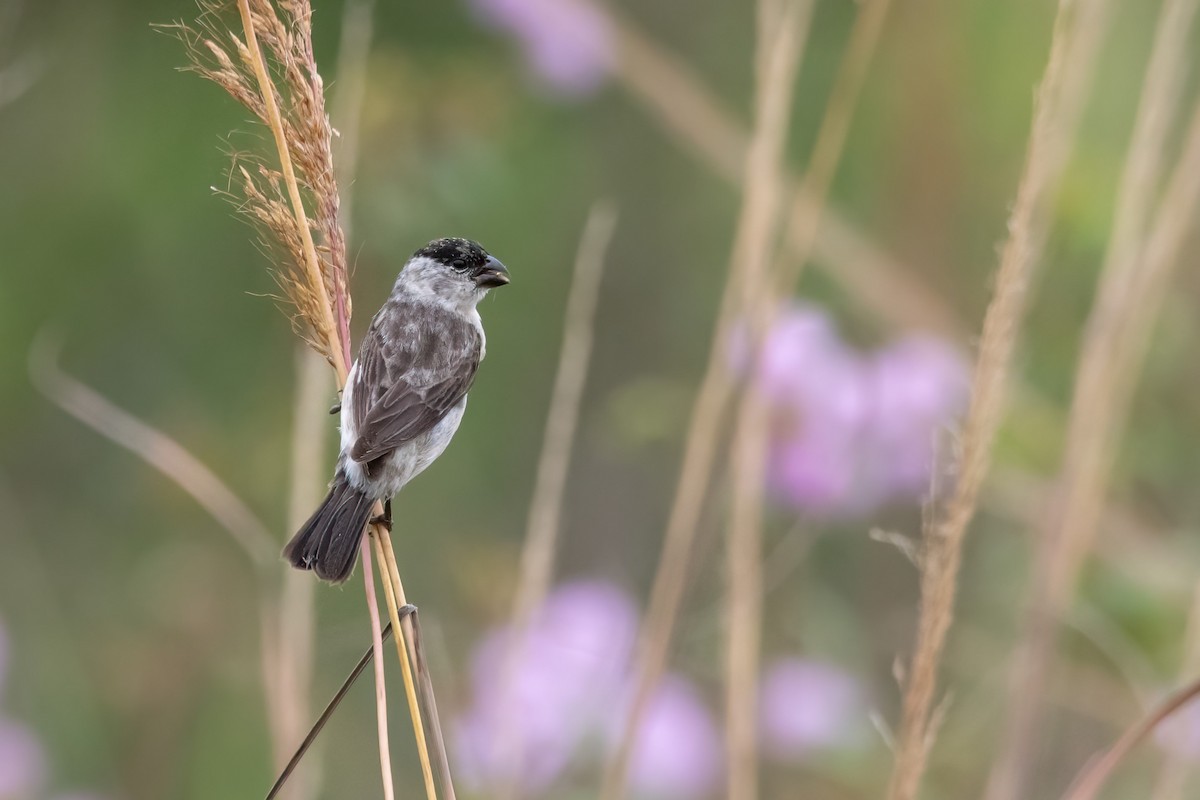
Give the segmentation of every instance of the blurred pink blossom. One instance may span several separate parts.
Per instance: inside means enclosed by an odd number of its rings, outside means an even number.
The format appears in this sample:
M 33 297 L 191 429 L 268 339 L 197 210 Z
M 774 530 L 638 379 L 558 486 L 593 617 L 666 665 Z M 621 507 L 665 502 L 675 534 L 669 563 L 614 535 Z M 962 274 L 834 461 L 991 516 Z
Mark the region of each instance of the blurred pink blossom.
M 797 658 L 783 658 L 770 664 L 763 677 L 760 695 L 760 711 L 761 743 L 765 752 L 781 760 L 796 760 L 815 750 L 847 744 L 865 715 L 859 683 L 851 676 L 833 665 Z
M 535 614 L 514 666 L 512 684 L 505 692 L 499 685 L 510 659 L 511 631 L 503 627 L 488 634 L 476 649 L 472 671 L 474 705 L 457 721 L 456 732 L 460 770 L 466 783 L 478 787 L 494 786 L 515 779 L 528 791 L 537 791 L 549 785 L 565 768 L 584 737 L 598 730 L 607 705 L 619 698 L 637 628 L 637 612 L 631 600 L 617 588 L 600 582 L 584 581 L 565 585 L 554 591 Z M 514 715 L 521 720 L 521 752 L 514 758 L 508 734 Z
M 828 315 L 815 307 L 797 304 L 786 307 L 767 334 L 754 375 L 771 405 L 773 441 L 768 472 L 771 492 L 779 501 L 795 509 L 829 517 L 860 515 L 891 499 L 916 500 L 927 491 L 934 458 L 936 437 L 965 407 L 968 385 L 966 362 L 947 344 L 934 338 L 915 336 L 899 340 L 874 353 L 862 354 L 842 341 Z M 749 366 L 744 347 L 734 338 L 734 367 L 743 371 Z
M 965 409 L 969 394 L 969 378 L 963 358 L 944 341 L 932 337 L 914 336 L 895 342 L 873 355 L 869 379 L 873 410 L 869 418 L 870 426 L 868 436 L 878 457 L 874 463 L 887 466 L 876 479 L 884 493 L 895 496 L 918 497 L 928 490 L 937 433 Z
M 481 792 L 515 781 L 527 794 L 545 793 L 573 762 L 600 763 L 604 742 L 618 730 L 630 691 L 632 650 L 638 631 L 638 614 L 630 597 L 615 586 L 597 581 L 578 581 L 558 587 L 535 614 L 519 651 L 511 686 L 504 690 L 501 685 L 510 654 L 512 631 L 503 627 L 487 633 L 475 650 L 471 671 L 473 703 L 454 721 L 454 741 L 458 772 L 467 786 Z M 688 800 L 704 796 L 719 776 L 721 749 L 715 723 L 696 690 L 682 677 L 672 676 L 655 693 L 633 757 L 631 785 L 635 796 L 655 800 Z M 513 752 L 512 719 L 520 720 L 519 752 Z
M 666 677 L 651 699 L 635 745 L 630 768 L 630 784 L 633 796 L 647 800 L 689 800 L 709 796 L 717 786 L 722 774 L 722 739 L 712 715 L 691 683 L 677 674 Z M 614 725 L 612 729 L 620 731 L 620 725 Z
M 520 45 L 530 69 L 541 83 L 554 92 L 569 96 L 585 95 L 598 89 L 607 78 L 615 58 L 614 35 L 610 22 L 603 11 L 585 0 L 470 0 L 473 8 L 484 23 L 513 37 Z
M 0 718 L 0 798 L 7 800 L 24 800 L 32 798 L 40 792 L 46 777 L 45 755 L 39 741 L 27 727 L 11 720 Z

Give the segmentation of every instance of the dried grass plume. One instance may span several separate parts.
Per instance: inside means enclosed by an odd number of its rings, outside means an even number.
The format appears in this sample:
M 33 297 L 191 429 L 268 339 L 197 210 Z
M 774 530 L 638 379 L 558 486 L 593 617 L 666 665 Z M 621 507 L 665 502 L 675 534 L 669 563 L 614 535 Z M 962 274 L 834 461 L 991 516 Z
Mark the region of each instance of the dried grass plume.
M 192 64 L 187 68 L 218 85 L 271 129 L 279 146 L 280 167 L 276 169 L 243 154 L 236 154 L 231 168 L 228 192 L 258 231 L 263 242 L 279 252 L 278 266 L 272 272 L 282 291 L 297 334 L 332 364 L 343 378 L 350 359 L 348 329 L 351 308 L 347 285 L 346 241 L 339 223 L 339 199 L 332 157 L 332 130 L 325 110 L 323 82 L 314 59 L 311 31 L 311 5 L 299 0 L 243 0 L 239 4 L 245 28 L 254 32 L 244 40 L 221 20 L 233 4 L 219 0 L 200 0 L 201 13 L 193 25 L 181 22 L 161 27 L 184 41 Z

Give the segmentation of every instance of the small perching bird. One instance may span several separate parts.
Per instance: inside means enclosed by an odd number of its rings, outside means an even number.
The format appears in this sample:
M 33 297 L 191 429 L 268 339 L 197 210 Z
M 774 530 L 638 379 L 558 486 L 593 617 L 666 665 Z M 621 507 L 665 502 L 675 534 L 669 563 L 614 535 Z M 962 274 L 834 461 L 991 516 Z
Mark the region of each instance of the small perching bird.
M 414 253 L 399 274 L 387 302 L 374 317 L 346 382 L 341 401 L 341 449 L 328 497 L 284 549 L 284 556 L 297 568 L 314 570 L 319 578 L 336 584 L 345 581 L 353 571 L 359 546 L 376 502 L 383 501 L 387 510 L 381 522 L 390 526 L 390 500 L 402 487 L 431 464 L 446 448 L 462 420 L 468 392 L 485 351 L 485 337 L 477 305 L 490 289 L 510 283 L 507 268 L 475 242 L 458 238 L 437 239 Z

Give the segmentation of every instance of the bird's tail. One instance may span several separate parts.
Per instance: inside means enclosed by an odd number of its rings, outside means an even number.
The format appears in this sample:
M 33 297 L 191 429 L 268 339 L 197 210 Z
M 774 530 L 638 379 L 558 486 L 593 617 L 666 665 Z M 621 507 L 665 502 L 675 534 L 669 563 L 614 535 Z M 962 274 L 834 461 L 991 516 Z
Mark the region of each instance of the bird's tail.
M 353 571 L 360 542 L 371 515 L 375 500 L 350 484 L 344 473 L 339 470 L 323 503 L 295 535 L 283 551 L 283 555 L 296 568 L 315 571 L 320 579 L 334 583 L 344 582 Z

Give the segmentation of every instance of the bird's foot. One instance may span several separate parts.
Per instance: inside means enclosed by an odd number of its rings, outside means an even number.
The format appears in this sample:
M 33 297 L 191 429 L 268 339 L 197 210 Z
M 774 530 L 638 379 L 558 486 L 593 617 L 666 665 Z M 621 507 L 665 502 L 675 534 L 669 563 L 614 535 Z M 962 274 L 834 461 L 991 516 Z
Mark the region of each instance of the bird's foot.
M 384 501 L 384 513 L 375 517 L 370 520 L 370 524 L 382 527 L 391 533 L 392 529 L 392 518 L 391 499 Z

